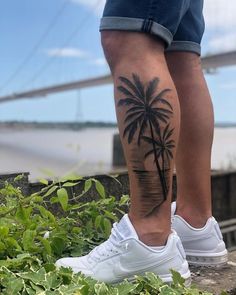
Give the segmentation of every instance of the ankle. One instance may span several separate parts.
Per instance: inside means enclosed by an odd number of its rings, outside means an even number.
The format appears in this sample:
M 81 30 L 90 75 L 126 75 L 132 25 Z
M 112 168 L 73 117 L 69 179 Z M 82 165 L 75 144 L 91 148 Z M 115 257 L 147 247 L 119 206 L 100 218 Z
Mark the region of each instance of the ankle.
M 208 211 L 202 211 L 196 210 L 196 208 L 189 207 L 185 207 L 177 205 L 177 208 L 175 214 L 180 216 L 188 223 L 192 226 L 196 228 L 201 228 L 205 225 L 207 221 L 212 215 L 210 210 Z
M 130 220 L 135 229 L 136 232 L 140 240 L 141 241 L 148 246 L 163 246 L 165 245 L 169 235 L 171 231 L 169 221 L 165 220 L 164 222 L 156 218 L 147 218 L 137 219 L 129 215 Z
M 148 246 L 153 247 L 165 246 L 167 242 L 168 237 L 170 233 L 170 231 L 166 232 L 150 232 L 150 231 L 146 233 L 144 232 L 141 233 L 141 230 L 139 235 L 138 233 L 139 239 L 139 240 L 143 242 L 144 244 Z

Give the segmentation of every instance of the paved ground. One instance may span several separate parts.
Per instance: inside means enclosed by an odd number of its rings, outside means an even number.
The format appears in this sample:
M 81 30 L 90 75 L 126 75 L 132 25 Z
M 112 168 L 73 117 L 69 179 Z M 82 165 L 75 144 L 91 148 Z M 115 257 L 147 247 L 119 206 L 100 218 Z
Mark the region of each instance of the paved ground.
M 192 268 L 192 277 L 193 283 L 199 287 L 200 289 L 212 292 L 215 294 L 219 294 L 223 291 L 228 291 L 232 295 L 236 295 L 236 251 L 229 253 L 229 259 L 228 264 L 221 268 Z

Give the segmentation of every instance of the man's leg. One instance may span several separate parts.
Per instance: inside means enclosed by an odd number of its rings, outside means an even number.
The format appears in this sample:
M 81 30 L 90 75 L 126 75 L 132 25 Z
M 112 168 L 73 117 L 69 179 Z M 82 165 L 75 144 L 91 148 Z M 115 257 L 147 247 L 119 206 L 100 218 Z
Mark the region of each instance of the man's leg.
M 211 208 L 211 190 L 210 175 L 211 153 L 214 125 L 213 109 L 211 99 L 209 93 L 203 74 L 201 66 L 200 58 L 197 54 L 186 52 L 168 52 L 166 56 L 167 61 L 170 72 L 176 86 L 179 98 L 181 111 L 181 122 L 180 135 L 176 161 L 177 177 L 177 214 L 181 216 L 194 227 L 202 227 L 206 222 L 208 218 L 212 215 Z
M 227 252 L 218 223 L 212 216 L 211 203 L 211 193 L 210 170 L 211 150 L 213 135 L 214 123 L 212 103 L 210 97 L 202 71 L 199 57 L 196 53 L 178 52 L 173 51 L 166 54 L 166 57 L 171 74 L 176 86 L 179 97 L 181 112 L 181 123 L 179 143 L 177 153 L 176 165 L 177 169 L 177 209 L 172 219 L 172 226 L 176 231 L 181 239 L 186 253 L 188 262 L 195 265 L 218 266 L 225 264 L 227 261 Z
M 88 255 L 81 257 L 59 259 L 55 264 L 59 267 L 71 267 L 74 272 L 81 272 L 98 280 L 110 283 L 115 283 L 138 274 L 143 275 L 146 271 L 153 272 L 166 282 L 172 282 L 171 269 L 175 269 L 186 279 L 190 279 L 190 273 L 181 241 L 177 234 L 171 230 L 170 222 L 171 218 L 170 213 L 171 192 L 173 169 L 179 132 L 179 104 L 176 90 L 167 66 L 164 53 L 164 42 L 157 38 L 143 33 L 115 31 L 102 32 L 102 43 L 107 60 L 110 66 L 114 81 L 115 102 L 119 129 L 127 163 L 130 183 L 131 203 L 129 214 L 123 216 L 119 223 L 114 223 L 109 239 L 91 251 Z
M 170 232 L 170 208 L 172 176 L 179 131 L 179 104 L 175 87 L 169 73 L 164 54 L 164 43 L 159 39 L 141 33 L 110 31 L 102 33 L 102 42 L 106 57 L 111 69 L 114 81 L 115 101 L 119 129 L 127 163 L 130 183 L 131 203 L 129 217 L 139 236 L 140 240 L 149 245 L 164 245 Z

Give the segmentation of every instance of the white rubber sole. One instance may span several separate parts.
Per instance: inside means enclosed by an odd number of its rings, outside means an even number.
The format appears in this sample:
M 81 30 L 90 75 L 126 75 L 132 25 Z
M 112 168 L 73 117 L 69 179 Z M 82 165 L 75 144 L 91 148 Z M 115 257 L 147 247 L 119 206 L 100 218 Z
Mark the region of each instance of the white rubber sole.
M 188 262 L 190 265 L 214 267 L 219 266 L 219 267 L 224 265 L 227 263 L 228 259 L 228 254 L 227 250 L 225 250 L 221 252 L 216 254 L 202 253 L 188 253 L 186 250 L 186 258 Z

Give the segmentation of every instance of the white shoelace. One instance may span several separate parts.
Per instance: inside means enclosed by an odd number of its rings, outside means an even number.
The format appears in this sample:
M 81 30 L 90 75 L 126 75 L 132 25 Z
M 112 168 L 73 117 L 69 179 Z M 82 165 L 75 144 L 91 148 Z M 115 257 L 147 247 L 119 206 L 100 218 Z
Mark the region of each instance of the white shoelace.
M 108 257 L 109 257 L 112 255 L 120 253 L 119 248 L 118 250 L 119 244 L 119 240 L 120 242 L 123 238 L 123 237 L 117 228 L 117 223 L 114 223 L 111 232 L 111 234 L 107 241 L 104 242 L 98 246 L 93 249 L 88 255 L 88 259 L 91 263 L 93 261 L 97 262 L 101 260 L 101 258 Z

